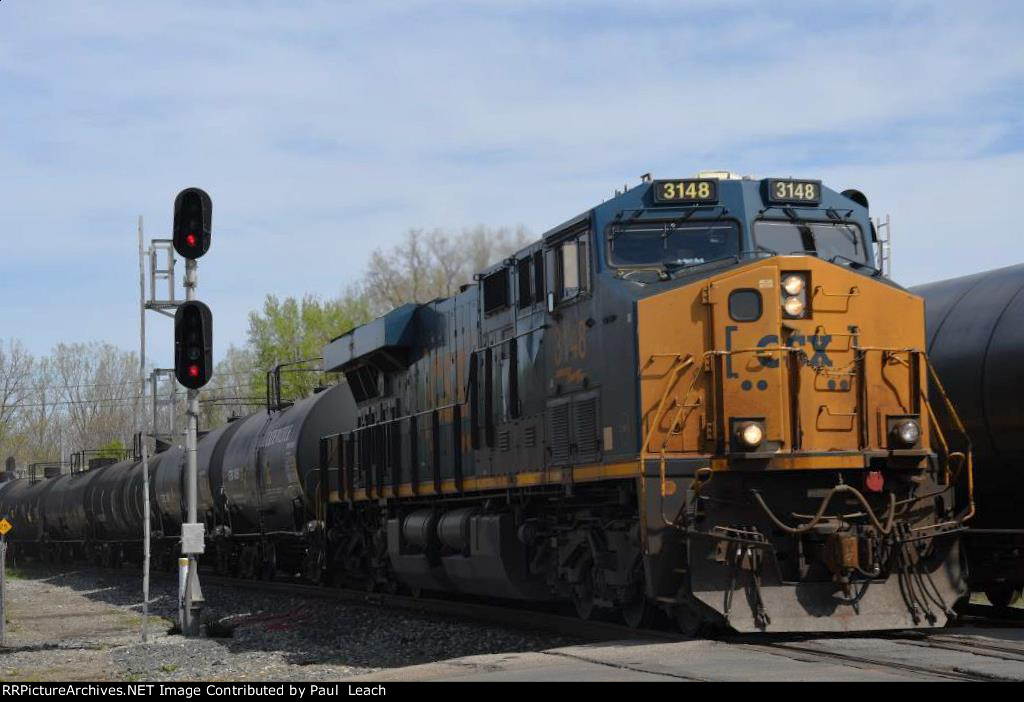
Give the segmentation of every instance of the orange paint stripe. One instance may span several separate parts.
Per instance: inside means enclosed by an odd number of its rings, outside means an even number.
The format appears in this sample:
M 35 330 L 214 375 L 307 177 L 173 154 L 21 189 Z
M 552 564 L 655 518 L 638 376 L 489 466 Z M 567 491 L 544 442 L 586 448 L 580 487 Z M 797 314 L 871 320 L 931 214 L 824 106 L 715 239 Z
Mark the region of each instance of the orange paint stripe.
M 562 484 L 564 469 L 555 469 L 544 471 L 519 473 L 497 476 L 485 476 L 463 479 L 463 492 L 476 492 L 521 487 Z M 613 478 L 631 477 L 638 474 L 638 464 L 633 462 L 606 465 L 598 464 L 573 468 L 573 482 L 590 482 Z M 398 497 L 430 496 L 437 494 L 432 481 L 418 483 L 416 491 L 411 483 L 404 483 L 398 487 Z M 363 501 L 380 497 L 395 497 L 394 487 L 386 486 L 379 492 L 375 489 L 369 490 L 362 488 L 354 491 L 354 501 Z M 442 482 L 440 494 L 459 494 L 454 479 L 447 479 Z M 337 491 L 332 491 L 329 498 L 333 502 L 343 501 Z

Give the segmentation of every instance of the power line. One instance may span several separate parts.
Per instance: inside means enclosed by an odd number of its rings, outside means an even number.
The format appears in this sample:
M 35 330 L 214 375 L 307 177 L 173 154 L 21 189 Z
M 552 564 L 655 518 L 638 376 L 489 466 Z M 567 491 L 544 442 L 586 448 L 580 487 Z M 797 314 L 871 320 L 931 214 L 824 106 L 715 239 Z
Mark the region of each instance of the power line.
M 18 389 L 25 390 L 64 390 L 88 388 L 102 388 L 138 386 L 138 380 L 129 381 L 114 383 L 89 383 L 67 384 L 45 385 L 22 386 Z M 215 372 L 215 377 L 235 377 L 248 378 L 253 376 L 258 371 L 248 372 Z

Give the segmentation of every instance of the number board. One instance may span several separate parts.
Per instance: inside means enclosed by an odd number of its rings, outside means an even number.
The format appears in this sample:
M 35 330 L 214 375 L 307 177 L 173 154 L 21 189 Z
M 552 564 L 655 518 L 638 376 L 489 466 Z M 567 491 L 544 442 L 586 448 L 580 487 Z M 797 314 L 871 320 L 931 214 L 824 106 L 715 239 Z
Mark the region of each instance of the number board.
M 655 204 L 681 204 L 704 203 L 716 203 L 718 199 L 717 186 L 719 181 L 712 179 L 684 179 L 682 180 L 665 180 L 655 181 L 653 185 L 653 199 Z
M 821 199 L 821 181 L 782 179 L 769 179 L 765 181 L 767 193 L 766 200 L 771 203 L 802 203 L 819 204 Z

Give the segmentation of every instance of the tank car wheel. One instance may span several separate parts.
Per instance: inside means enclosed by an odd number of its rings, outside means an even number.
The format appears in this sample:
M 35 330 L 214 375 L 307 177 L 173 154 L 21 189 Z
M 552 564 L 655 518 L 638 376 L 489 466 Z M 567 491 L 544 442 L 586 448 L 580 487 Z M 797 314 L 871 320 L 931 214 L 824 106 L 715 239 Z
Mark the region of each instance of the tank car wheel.
M 254 547 L 248 546 L 243 546 L 240 550 L 238 557 L 237 568 L 238 577 L 245 579 L 255 579 L 259 560 L 257 551 Z
M 1020 599 L 1022 591 L 1010 583 L 1003 582 L 990 585 L 985 590 L 985 594 L 989 601 L 994 607 L 1001 608 L 1006 608 L 1010 606 Z
M 318 547 L 314 547 L 309 549 L 304 560 L 304 577 L 310 582 L 314 584 L 319 585 L 323 583 L 325 579 L 325 571 L 324 564 L 325 560 L 323 550 Z
M 215 571 L 218 575 L 234 577 L 238 575 L 237 568 L 237 564 L 232 558 L 233 553 L 228 545 L 218 542 L 215 548 Z
M 276 553 L 276 549 L 273 544 L 265 546 L 263 557 L 259 565 L 259 569 L 258 578 L 266 580 L 271 580 L 275 579 L 277 572 Z

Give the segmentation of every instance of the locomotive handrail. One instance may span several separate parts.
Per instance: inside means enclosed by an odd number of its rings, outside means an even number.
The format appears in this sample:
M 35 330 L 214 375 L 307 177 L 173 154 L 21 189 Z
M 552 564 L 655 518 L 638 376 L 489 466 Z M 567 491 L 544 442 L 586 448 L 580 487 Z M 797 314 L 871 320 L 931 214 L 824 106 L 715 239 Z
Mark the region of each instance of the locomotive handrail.
M 678 359 L 673 363 L 674 369 L 669 369 L 672 374 L 671 380 L 667 381 L 652 422 L 648 428 L 642 446 L 641 457 L 641 461 L 643 461 L 645 454 L 648 453 L 650 441 L 656 428 L 659 424 L 664 412 L 664 406 L 671 390 L 675 386 L 683 372 L 694 363 L 693 355 L 688 355 L 681 360 Z
M 823 297 L 841 297 L 846 298 L 855 297 L 860 295 L 859 286 L 851 286 L 848 293 L 832 293 L 826 292 L 823 285 L 816 285 L 812 294 L 812 298 L 819 295 Z
M 966 442 L 965 461 L 967 472 L 968 506 L 966 514 L 956 519 L 956 523 L 962 524 L 975 516 L 976 509 L 974 497 L 973 458 L 973 448 L 970 436 L 939 378 L 937 373 L 926 353 L 920 352 L 930 376 L 935 384 L 958 431 L 963 435 Z M 925 403 L 928 407 L 932 422 L 938 429 L 938 423 L 926 394 L 922 388 L 922 393 Z M 952 456 L 949 452 L 947 447 L 947 456 Z M 942 436 L 940 429 L 937 433 Z

